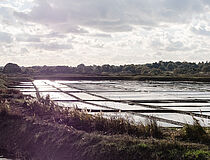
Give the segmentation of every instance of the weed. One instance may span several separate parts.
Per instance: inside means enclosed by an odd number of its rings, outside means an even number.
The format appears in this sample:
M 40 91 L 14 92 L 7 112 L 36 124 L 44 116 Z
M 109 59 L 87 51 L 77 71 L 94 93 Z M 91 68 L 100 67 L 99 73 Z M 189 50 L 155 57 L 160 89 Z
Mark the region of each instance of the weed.
M 9 105 L 5 102 L 1 102 L 0 105 L 0 114 L 1 116 L 5 116 L 9 114 L 10 113 L 10 109 Z
M 41 116 L 43 118 L 56 122 L 64 124 L 68 126 L 72 126 L 76 129 L 81 130 L 83 130 L 90 133 L 91 132 L 100 132 L 104 134 L 124 134 L 131 135 L 137 137 L 142 137 L 140 136 L 148 137 L 162 138 L 162 133 L 159 126 L 158 127 L 156 121 L 152 120 L 150 121 L 145 125 L 141 124 L 143 123 L 135 124 L 133 121 L 115 116 L 116 117 L 105 118 L 103 114 L 104 113 L 93 115 L 88 114 L 86 111 L 82 111 L 75 108 L 63 108 L 57 105 L 48 97 L 46 98 L 41 98 L 40 101 L 29 101 L 29 104 L 24 106 L 31 109 L 31 113 L 32 113 L 37 116 Z
M 162 138 L 163 134 L 160 128 L 157 124 L 157 123 L 154 119 L 149 119 L 151 120 L 148 120 L 147 124 L 145 126 L 141 126 L 144 127 L 145 131 L 145 133 L 149 136 L 157 138 Z
M 197 150 L 189 150 L 189 151 L 185 153 L 184 158 L 187 160 L 196 160 L 194 159 L 199 160 L 208 160 L 210 157 L 210 152 L 209 151 Z
M 187 140 L 190 141 L 203 143 L 208 144 L 210 144 L 210 138 L 206 131 L 205 131 L 204 127 L 201 126 L 198 120 L 194 119 L 194 121 L 193 125 L 186 124 L 181 131 L 181 137 L 183 140 Z

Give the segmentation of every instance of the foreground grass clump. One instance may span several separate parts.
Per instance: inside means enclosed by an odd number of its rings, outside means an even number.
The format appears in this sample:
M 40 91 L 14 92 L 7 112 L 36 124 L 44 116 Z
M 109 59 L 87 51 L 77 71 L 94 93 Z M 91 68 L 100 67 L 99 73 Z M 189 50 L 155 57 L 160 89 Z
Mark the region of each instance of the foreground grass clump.
M 0 89 L 6 89 L 7 88 L 6 84 L 7 86 L 7 82 L 6 82 L 4 77 L 1 75 L 0 76 Z
M 0 100 L 0 114 L 1 116 L 5 116 L 10 114 L 10 108 L 8 104 L 4 103 L 3 104 Z
M 186 152 L 184 157 L 187 159 L 192 160 L 200 160 L 209 159 L 210 157 L 210 152 L 209 151 L 199 150 L 191 150 L 187 152 Z
M 192 125 L 186 124 L 183 128 L 181 132 L 181 135 L 180 135 L 183 140 L 185 140 L 195 142 L 209 144 L 210 146 L 210 137 L 208 133 L 206 132 L 205 128 L 201 126 L 198 120 L 194 119 L 194 124 Z
M 22 106 L 30 110 L 29 112 L 34 114 L 36 116 L 42 117 L 42 118 L 62 124 L 76 128 L 76 129 L 85 131 L 89 133 L 94 132 L 99 132 L 103 134 L 124 134 L 131 135 L 137 137 L 142 137 L 140 136 L 147 137 L 162 138 L 162 132 L 160 128 L 154 120 L 150 120 L 146 125 L 141 124 L 143 123 L 136 124 L 133 122 L 123 118 L 116 117 L 104 118 L 103 113 L 95 115 L 91 115 L 89 114 L 85 111 L 78 110 L 75 108 L 63 108 L 59 106 L 58 106 L 52 101 L 48 98 L 45 99 L 41 98 L 40 101 L 29 101 L 27 105 L 27 103 L 22 104 Z
M 24 97 L 22 93 L 20 93 L 20 91 L 12 89 L 0 89 L 0 102 L 1 100 L 5 100 L 9 101 L 13 99 L 23 99 L 23 97 Z

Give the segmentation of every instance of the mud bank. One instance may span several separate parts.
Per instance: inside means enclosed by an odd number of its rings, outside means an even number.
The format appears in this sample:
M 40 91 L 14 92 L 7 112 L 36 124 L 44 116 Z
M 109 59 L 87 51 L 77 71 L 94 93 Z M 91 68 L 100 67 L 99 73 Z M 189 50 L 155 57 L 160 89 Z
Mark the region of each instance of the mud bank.
M 73 76 L 66 74 L 68 75 L 63 74 L 65 75 L 45 75 L 33 76 L 33 79 L 37 79 L 44 80 L 42 79 L 55 80 L 89 80 L 93 81 L 106 80 L 129 80 L 146 81 L 187 81 L 204 82 L 210 82 L 210 77 L 180 77 L 156 76 L 81 76 Z

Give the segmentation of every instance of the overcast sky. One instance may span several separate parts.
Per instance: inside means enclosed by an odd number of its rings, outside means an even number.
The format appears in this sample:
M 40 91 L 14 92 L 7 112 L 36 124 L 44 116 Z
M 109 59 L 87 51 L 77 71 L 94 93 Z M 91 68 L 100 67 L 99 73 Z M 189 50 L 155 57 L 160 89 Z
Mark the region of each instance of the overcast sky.
M 206 61 L 210 61 L 210 0 L 0 0 L 0 66 L 10 62 L 18 63 L 20 65 L 30 66 L 35 65 L 69 65 L 74 66 L 83 63 L 87 65 L 94 64 L 100 65 L 103 64 L 129 64 L 148 63 L 162 60 L 165 61 L 189 61 L 193 62 Z

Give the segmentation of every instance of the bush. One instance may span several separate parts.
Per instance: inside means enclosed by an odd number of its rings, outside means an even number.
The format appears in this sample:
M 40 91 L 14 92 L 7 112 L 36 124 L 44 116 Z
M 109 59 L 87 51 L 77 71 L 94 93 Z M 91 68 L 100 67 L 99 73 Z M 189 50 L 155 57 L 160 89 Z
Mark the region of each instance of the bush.
M 3 73 L 20 73 L 21 71 L 21 69 L 17 64 L 9 63 L 7 64 L 6 64 L 3 70 Z
M 196 160 L 194 159 L 199 160 L 208 160 L 210 156 L 210 152 L 209 151 L 197 150 L 191 151 L 193 150 L 186 152 L 184 156 L 185 159 L 188 160 Z
M 198 142 L 203 143 L 210 144 L 210 138 L 206 131 L 205 130 L 200 124 L 198 121 L 199 120 L 194 119 L 194 124 L 192 125 L 186 124 L 183 128 L 181 134 L 182 139 L 185 140 L 191 141 L 194 142 Z

